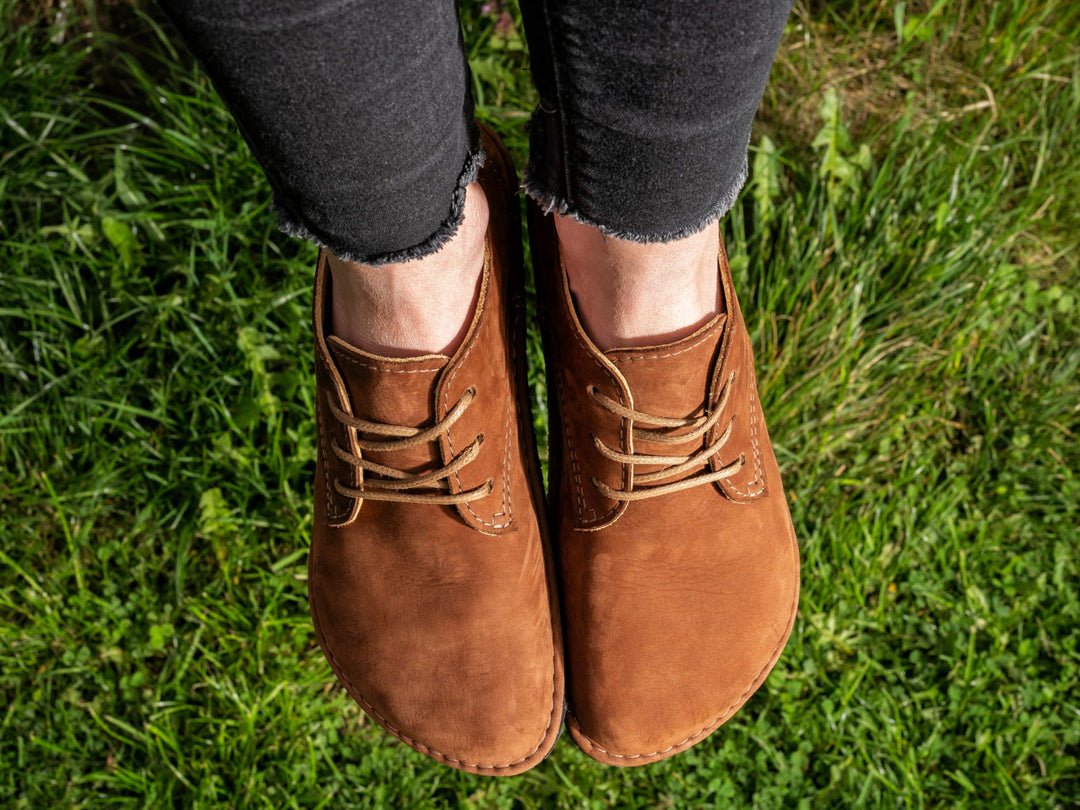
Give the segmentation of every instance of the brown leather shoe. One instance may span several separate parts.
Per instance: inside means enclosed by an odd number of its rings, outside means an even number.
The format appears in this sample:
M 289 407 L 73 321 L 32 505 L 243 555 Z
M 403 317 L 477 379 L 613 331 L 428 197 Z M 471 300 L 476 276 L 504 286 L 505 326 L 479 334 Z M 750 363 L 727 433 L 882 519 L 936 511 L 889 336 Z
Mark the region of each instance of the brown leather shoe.
M 508 154 L 493 134 L 484 130 L 486 163 L 479 177 L 492 209 L 480 297 L 466 340 L 452 358 L 439 355 L 400 359 L 373 356 L 329 335 L 331 282 L 325 255 L 320 256 L 314 284 L 318 443 L 314 530 L 309 561 L 309 599 L 317 638 L 338 679 L 375 722 L 417 751 L 452 767 L 478 774 L 512 776 L 537 764 L 551 751 L 560 731 L 564 709 L 563 669 L 558 606 L 526 391 L 523 316 L 523 287 L 516 177 Z
M 578 322 L 551 219 L 530 205 L 530 223 L 537 279 L 542 288 L 551 424 L 550 492 L 554 504 L 565 628 L 570 731 L 584 751 L 599 762 L 624 766 L 654 762 L 691 747 L 726 721 L 762 683 L 779 656 L 793 625 L 799 589 L 798 549 L 779 474 L 758 401 L 751 348 L 722 247 L 718 264 L 726 312 L 687 338 L 659 347 L 599 351 Z

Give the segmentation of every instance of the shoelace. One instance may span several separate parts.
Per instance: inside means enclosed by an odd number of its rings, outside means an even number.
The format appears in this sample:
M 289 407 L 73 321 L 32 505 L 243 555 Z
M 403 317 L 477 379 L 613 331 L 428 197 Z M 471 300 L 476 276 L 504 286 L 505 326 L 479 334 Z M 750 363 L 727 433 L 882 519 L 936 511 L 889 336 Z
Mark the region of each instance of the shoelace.
M 660 466 L 664 468 L 653 472 L 633 475 L 630 490 L 614 489 L 594 476 L 591 481 L 603 495 L 614 500 L 625 501 L 642 500 L 726 479 L 736 474 L 745 465 L 745 454 L 741 454 L 736 460 L 718 470 L 688 477 L 673 483 L 637 488 L 638 484 L 650 484 L 708 464 L 710 458 L 718 453 L 731 436 L 735 418 L 733 414 L 727 427 L 715 441 L 698 452 L 687 455 L 655 455 L 644 453 L 624 453 L 610 448 L 595 435 L 591 437 L 598 451 L 607 458 L 622 464 Z M 690 429 L 682 433 L 632 428 L 632 439 L 662 444 L 681 444 L 702 437 L 715 426 L 730 396 L 731 385 L 736 375 L 733 371 L 725 383 L 719 402 L 709 417 L 677 418 L 653 415 L 625 406 L 591 386 L 587 390 L 588 396 L 601 407 L 622 418 L 671 430 Z
M 332 442 L 332 450 L 340 460 L 383 478 L 363 478 L 363 488 L 350 488 L 335 480 L 334 487 L 341 495 L 352 498 L 410 503 L 453 505 L 470 502 L 486 496 L 492 492 L 494 484 L 492 479 L 477 487 L 456 493 L 414 492 L 407 491 L 419 487 L 438 487 L 476 458 L 485 437 L 481 434 L 447 464 L 431 472 L 414 474 L 358 457 L 341 447 L 336 441 Z M 436 420 L 429 428 L 416 428 L 359 419 L 343 412 L 330 401 L 329 405 L 334 417 L 348 427 L 359 431 L 355 441 L 361 450 L 369 452 L 384 452 L 408 449 L 435 440 L 457 422 L 476 396 L 475 388 L 468 388 L 442 420 Z M 388 438 L 383 439 L 361 438 L 359 432 Z

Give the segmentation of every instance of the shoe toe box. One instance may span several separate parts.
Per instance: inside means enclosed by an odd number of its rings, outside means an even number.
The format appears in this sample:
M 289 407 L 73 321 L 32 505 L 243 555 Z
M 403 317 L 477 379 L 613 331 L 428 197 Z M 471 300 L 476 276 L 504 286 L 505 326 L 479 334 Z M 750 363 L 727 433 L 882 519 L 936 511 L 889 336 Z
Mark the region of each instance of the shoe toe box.
M 487 774 L 510 774 L 525 770 L 549 752 L 561 720 L 562 700 L 557 684 L 561 662 L 556 661 L 543 568 L 536 542 L 513 534 L 494 539 L 465 530 L 434 544 L 430 538 L 386 537 L 346 538 L 340 529 L 314 543 L 309 582 L 313 618 L 319 640 L 336 675 L 357 702 L 380 726 L 421 753 L 460 769 Z M 363 558 L 354 556 L 357 545 L 363 545 Z
M 798 551 L 785 503 L 724 506 L 725 511 L 737 510 L 738 519 L 710 521 L 709 536 L 703 538 L 700 514 L 671 503 L 660 521 L 655 511 L 629 509 L 616 524 L 595 536 L 582 533 L 564 548 L 564 576 L 577 583 L 567 587 L 568 652 L 573 736 L 591 756 L 612 765 L 636 765 L 663 759 L 696 744 L 725 722 L 756 691 L 775 664 L 791 630 L 798 597 Z

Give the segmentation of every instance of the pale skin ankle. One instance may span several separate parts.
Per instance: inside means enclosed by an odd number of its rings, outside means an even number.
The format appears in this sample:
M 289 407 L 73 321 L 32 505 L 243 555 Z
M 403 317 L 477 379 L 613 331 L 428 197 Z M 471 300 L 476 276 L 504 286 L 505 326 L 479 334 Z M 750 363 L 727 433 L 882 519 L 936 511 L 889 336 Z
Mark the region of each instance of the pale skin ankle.
M 400 263 L 373 266 L 342 261 L 331 253 L 327 259 L 333 278 L 332 333 L 357 348 L 380 356 L 405 357 L 433 354 L 452 354 L 460 345 L 468 330 L 479 292 L 489 214 L 487 199 L 479 184 L 474 182 L 467 187 L 463 221 L 452 238 L 433 254 Z
M 555 222 L 561 251 L 578 315 L 587 333 L 600 350 L 667 343 L 690 335 L 717 315 L 721 307 L 718 266 L 719 230 L 715 225 L 678 241 L 644 244 L 604 236 L 599 230 L 568 217 L 556 216 Z

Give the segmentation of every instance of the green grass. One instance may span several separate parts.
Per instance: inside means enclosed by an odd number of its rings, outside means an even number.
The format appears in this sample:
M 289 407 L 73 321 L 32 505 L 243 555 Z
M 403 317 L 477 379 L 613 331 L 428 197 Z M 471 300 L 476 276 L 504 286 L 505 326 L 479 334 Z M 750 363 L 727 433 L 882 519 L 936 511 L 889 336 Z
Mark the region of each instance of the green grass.
M 120 0 L 59 20 L 55 4 L 0 3 L 0 807 L 81 807 L 1039 807 L 1080 807 L 1080 441 L 1080 50 L 1080 2 L 800 2 L 790 24 L 759 119 L 750 183 L 724 227 L 755 346 L 763 398 L 805 556 L 800 620 L 770 680 L 733 720 L 693 750 L 659 764 L 624 771 L 593 764 L 564 737 L 551 759 L 519 779 L 491 780 L 444 769 L 390 740 L 335 686 L 310 630 L 304 583 L 314 448 L 309 313 L 314 248 L 276 233 L 265 181 L 205 77 L 151 17 Z M 524 164 L 526 112 L 534 102 L 520 37 L 496 37 L 494 21 L 472 0 L 463 12 L 479 107 Z

